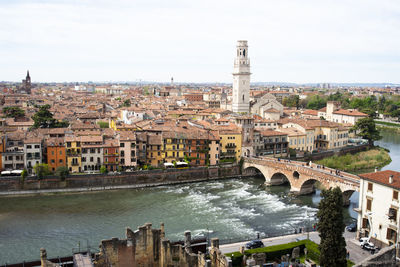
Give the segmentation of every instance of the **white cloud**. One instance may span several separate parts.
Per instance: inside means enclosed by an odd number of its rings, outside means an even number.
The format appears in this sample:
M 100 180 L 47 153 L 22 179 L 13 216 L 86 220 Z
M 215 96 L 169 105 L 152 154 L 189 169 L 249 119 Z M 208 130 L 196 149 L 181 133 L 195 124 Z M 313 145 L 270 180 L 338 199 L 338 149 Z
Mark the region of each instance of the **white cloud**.
M 176 81 L 230 81 L 236 40 L 245 39 L 249 41 L 253 81 L 325 82 L 373 82 L 377 81 L 400 82 L 398 75 L 400 68 L 400 53 L 398 48 L 400 44 L 400 4 L 397 0 L 388 1 L 357 0 L 349 1 L 310 0 L 250 1 L 207 0 L 199 1 L 157 0 L 145 1 L 111 0 L 59 1 L 17 1 L 0 1 L 0 80 L 20 80 L 27 68 L 31 70 L 33 79 L 42 81 L 133 80 L 140 79 L 167 81 L 173 75 Z

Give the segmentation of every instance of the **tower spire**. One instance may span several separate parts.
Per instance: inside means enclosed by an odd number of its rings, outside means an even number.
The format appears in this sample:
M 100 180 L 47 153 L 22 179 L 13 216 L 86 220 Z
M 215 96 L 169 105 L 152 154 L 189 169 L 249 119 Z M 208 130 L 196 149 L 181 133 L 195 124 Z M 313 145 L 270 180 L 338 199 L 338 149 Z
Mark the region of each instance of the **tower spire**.
M 238 40 L 237 43 L 237 55 L 234 62 L 233 81 L 232 94 L 233 92 L 232 110 L 233 112 L 242 113 L 249 113 L 250 111 L 249 101 L 250 81 L 250 61 L 248 57 L 248 46 L 246 40 Z

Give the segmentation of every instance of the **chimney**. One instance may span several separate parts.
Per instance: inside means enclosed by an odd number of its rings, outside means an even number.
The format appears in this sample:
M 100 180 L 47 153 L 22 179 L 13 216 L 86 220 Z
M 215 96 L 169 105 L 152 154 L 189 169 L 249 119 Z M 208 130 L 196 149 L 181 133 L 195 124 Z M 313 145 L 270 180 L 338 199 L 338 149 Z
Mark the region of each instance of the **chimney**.
M 389 178 L 389 184 L 392 184 L 393 182 L 393 175 L 390 175 Z

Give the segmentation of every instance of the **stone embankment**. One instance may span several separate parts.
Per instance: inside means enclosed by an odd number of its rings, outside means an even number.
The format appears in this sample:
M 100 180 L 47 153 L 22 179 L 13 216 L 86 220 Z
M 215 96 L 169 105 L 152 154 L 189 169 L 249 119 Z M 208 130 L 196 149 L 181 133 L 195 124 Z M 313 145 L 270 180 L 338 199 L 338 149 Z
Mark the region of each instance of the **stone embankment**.
M 0 196 L 24 195 L 29 194 L 54 193 L 75 192 L 83 192 L 105 190 L 123 189 L 147 187 L 204 181 L 211 180 L 239 177 L 241 174 L 239 166 L 233 165 L 219 167 L 204 167 L 184 169 L 177 169 L 155 170 L 130 172 L 112 175 L 102 174 L 80 175 L 72 175 L 68 177 L 63 181 L 59 178 L 53 177 L 39 180 L 35 177 L 30 177 L 22 181 L 20 177 L 0 177 Z

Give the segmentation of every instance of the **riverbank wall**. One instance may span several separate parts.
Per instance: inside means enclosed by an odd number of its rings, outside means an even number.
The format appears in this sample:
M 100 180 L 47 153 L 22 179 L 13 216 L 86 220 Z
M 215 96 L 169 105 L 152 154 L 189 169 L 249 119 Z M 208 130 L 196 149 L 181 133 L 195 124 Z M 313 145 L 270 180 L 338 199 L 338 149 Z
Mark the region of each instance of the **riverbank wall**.
M 57 177 L 49 177 L 39 180 L 35 177 L 27 177 L 24 181 L 19 177 L 0 177 L 0 195 L 6 196 L 9 195 L 19 195 L 48 193 L 79 192 L 135 188 L 165 185 L 212 180 L 239 177 L 241 174 L 239 166 L 235 165 L 228 165 L 219 167 L 203 167 L 184 169 L 177 169 L 155 170 L 140 171 L 109 175 L 105 174 L 77 175 L 72 175 L 62 180 Z

